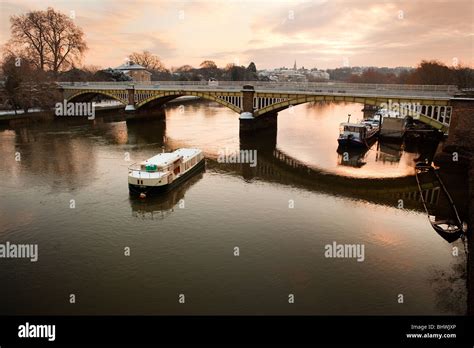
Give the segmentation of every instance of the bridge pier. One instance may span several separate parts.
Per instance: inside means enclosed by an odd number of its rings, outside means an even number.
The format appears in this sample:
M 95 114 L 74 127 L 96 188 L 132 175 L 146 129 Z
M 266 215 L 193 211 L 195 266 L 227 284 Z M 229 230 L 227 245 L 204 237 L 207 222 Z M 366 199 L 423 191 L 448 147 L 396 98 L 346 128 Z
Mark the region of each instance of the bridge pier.
M 240 150 L 256 151 L 257 159 L 257 166 L 253 167 L 247 164 L 243 164 L 241 167 L 242 173 L 242 177 L 246 180 L 251 180 L 258 175 L 259 169 L 261 166 L 261 164 L 259 168 L 258 160 L 262 158 L 262 157 L 271 158 L 273 153 L 276 150 L 277 136 L 276 128 L 272 129 L 267 128 L 259 131 L 257 136 L 252 132 L 247 132 L 241 133 L 239 138 L 240 142 Z
M 474 100 L 471 98 L 455 98 L 450 100 L 452 108 L 452 113 L 451 117 L 448 137 L 443 147 L 439 149 L 435 156 L 434 161 L 436 165 L 441 166 L 446 165 L 451 168 L 457 168 L 463 170 L 469 168 L 474 152 Z
M 244 133 L 254 131 L 256 127 L 255 126 L 255 118 L 253 114 L 254 110 L 253 102 L 255 93 L 254 87 L 248 85 L 243 87 L 242 91 L 242 112 L 239 117 L 240 129 L 240 133 Z
M 134 86 L 131 86 L 126 88 L 128 96 L 128 103 L 125 109 L 125 111 L 131 112 L 129 111 L 135 111 L 135 103 Z
M 269 113 L 256 117 L 243 113 L 241 115 L 239 119 L 240 125 L 240 134 L 249 133 L 253 133 L 257 131 L 264 130 L 271 130 L 276 131 L 277 127 L 277 112 L 273 113 Z
M 242 112 L 239 117 L 240 127 L 240 134 L 251 133 L 256 131 L 265 129 L 276 130 L 277 126 L 277 112 L 269 113 L 260 116 L 254 117 L 254 100 L 255 92 L 254 87 L 249 85 L 244 85 L 242 91 Z

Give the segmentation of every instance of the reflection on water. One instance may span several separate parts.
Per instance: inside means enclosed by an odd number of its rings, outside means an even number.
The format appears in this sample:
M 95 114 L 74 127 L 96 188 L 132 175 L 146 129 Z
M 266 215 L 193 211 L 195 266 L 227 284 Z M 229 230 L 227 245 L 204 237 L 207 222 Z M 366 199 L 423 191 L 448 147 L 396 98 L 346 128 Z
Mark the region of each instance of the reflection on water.
M 0 311 L 5 314 L 391 314 L 461 314 L 465 312 L 465 289 L 456 286 L 456 297 L 448 298 L 449 278 L 462 285 L 465 281 L 465 255 L 453 260 L 452 247 L 464 248 L 461 239 L 448 244 L 431 229 L 421 205 L 413 168 L 416 159 L 432 156 L 434 145 L 377 143 L 363 153 L 350 153 L 346 162 L 337 151 L 338 126 L 350 112 L 354 119 L 362 116 L 359 104 L 307 104 L 279 113 L 277 130 L 239 139 L 238 117 L 232 111 L 213 103 L 199 102 L 151 114 L 99 117 L 92 121 L 60 119 L 51 122 L 0 129 L 0 176 L 0 241 L 39 243 L 39 262 L 33 265 L 22 260 L 0 260 L 9 266 L 0 268 L 0 282 L 9 286 L 0 287 Z M 201 147 L 207 156 L 206 170 L 168 194 L 154 199 L 138 200 L 128 197 L 127 166 L 159 152 L 184 147 Z M 365 244 L 366 258 L 361 264 L 349 259 L 330 260 L 324 257 L 324 246 L 333 242 Z M 258 151 L 257 166 L 217 162 L 218 151 L 225 150 L 254 149 Z M 466 202 L 465 178 L 445 178 L 456 201 Z M 436 194 L 436 183 L 427 177 L 422 187 L 438 211 L 448 208 Z M 79 301 L 72 308 L 67 301 L 68 293 L 75 293 Z M 187 294 L 186 306 L 180 306 L 176 299 L 179 293 Z M 297 301 L 289 307 L 286 300 L 289 293 L 294 293 Z M 401 305 L 396 302 L 398 292 L 410 300 Z M 232 256 L 234 246 L 239 246 L 241 257 Z M 124 247 L 130 247 L 131 257 L 124 256 Z M 460 205 L 460 214 L 466 214 L 467 206 Z M 70 200 L 75 200 L 75 209 L 70 208 Z
M 340 165 L 349 166 L 357 168 L 361 168 L 363 166 L 367 163 L 365 159 L 367 155 L 367 153 L 370 149 L 370 147 L 367 148 L 349 149 L 338 147 L 337 154 L 338 152 L 338 164 Z
M 135 196 L 130 196 L 130 203 L 134 217 L 148 219 L 146 218 L 155 219 L 163 219 L 167 216 L 172 213 L 178 204 L 180 209 L 185 209 L 185 192 L 201 179 L 202 180 L 204 168 L 202 168 L 197 174 L 190 178 L 182 184 L 171 191 L 161 195 L 149 197 L 146 199 L 141 199 Z
M 384 162 L 398 163 L 403 154 L 403 142 L 383 141 L 384 140 L 377 142 L 378 146 L 376 160 Z

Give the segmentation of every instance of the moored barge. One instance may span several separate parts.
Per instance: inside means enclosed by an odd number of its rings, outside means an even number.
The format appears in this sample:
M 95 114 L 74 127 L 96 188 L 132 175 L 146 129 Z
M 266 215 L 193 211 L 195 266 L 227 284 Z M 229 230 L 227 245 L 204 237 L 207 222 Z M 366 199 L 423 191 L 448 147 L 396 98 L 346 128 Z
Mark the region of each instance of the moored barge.
M 138 164 L 133 164 L 129 167 L 128 184 L 130 194 L 144 197 L 169 191 L 192 176 L 195 173 L 204 167 L 205 163 L 204 155 L 200 149 L 190 148 L 182 148 L 173 152 L 167 153 L 160 153 Z

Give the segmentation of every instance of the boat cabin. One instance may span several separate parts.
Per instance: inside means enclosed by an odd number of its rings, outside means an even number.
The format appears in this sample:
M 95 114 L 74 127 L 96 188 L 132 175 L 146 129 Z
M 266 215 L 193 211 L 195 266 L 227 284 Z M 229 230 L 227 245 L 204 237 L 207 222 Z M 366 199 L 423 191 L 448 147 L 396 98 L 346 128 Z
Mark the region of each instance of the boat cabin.
M 147 160 L 140 163 L 140 170 L 148 172 L 170 172 L 172 171 L 175 175 L 179 174 L 181 167 L 182 158 L 179 154 L 171 153 L 162 153 L 150 158 Z
M 340 126 L 340 135 L 348 136 L 351 135 L 354 137 L 361 139 L 365 139 L 367 131 L 367 127 L 363 124 L 345 123 L 341 123 Z
M 179 149 L 171 153 L 161 153 L 139 164 L 141 170 L 149 173 L 158 172 L 166 173 L 171 171 L 176 176 L 192 168 L 196 164 L 204 158 L 204 156 L 200 150 L 194 149 Z

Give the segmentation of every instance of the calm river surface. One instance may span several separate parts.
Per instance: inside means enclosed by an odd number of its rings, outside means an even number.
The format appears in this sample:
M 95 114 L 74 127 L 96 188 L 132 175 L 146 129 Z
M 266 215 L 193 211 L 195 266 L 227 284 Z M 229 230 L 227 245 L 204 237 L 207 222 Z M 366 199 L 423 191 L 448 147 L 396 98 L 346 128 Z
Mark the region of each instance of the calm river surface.
M 38 262 L 21 259 L 0 259 L 0 314 L 402 314 L 464 314 L 466 310 L 465 254 L 463 242 L 458 240 L 450 244 L 432 230 L 420 202 L 409 197 L 417 188 L 413 174 L 415 161 L 433 152 L 434 146 L 376 143 L 366 154 L 351 154 L 347 162 L 337 151 L 338 126 L 351 112 L 353 120 L 363 117 L 360 104 L 302 105 L 279 113 L 277 135 L 266 134 L 250 139 L 240 139 L 238 117 L 232 111 L 213 103 L 195 102 L 167 107 L 165 121 L 158 115 L 133 120 L 112 114 L 89 122 L 85 119 L 65 119 L 0 128 L 0 242 L 39 244 Z M 180 147 L 199 147 L 207 156 L 206 170 L 166 196 L 140 201 L 128 197 L 127 166 L 160 152 Z M 364 244 L 365 260 L 325 258 L 325 245 L 334 243 Z M 219 150 L 235 151 L 241 148 L 258 149 L 258 166 L 217 162 Z M 453 246 L 459 247 L 459 257 L 452 256 Z M 185 294 L 185 304 L 178 303 L 179 294 Z M 294 304 L 288 303 L 289 293 L 295 296 Z M 70 293 L 75 295 L 76 303 L 70 304 Z M 123 255 L 126 247 L 130 247 L 130 256 Z M 240 255 L 234 256 L 234 247 L 239 247 Z M 398 206 L 401 196 L 404 207 Z

